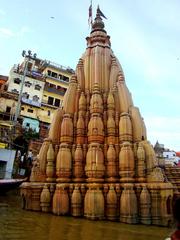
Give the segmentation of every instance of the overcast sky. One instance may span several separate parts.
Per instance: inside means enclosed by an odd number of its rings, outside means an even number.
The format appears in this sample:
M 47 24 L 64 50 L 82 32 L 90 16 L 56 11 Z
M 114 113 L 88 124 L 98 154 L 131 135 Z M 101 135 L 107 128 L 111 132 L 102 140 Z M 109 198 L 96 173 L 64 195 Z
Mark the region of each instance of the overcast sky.
M 93 0 L 93 11 L 94 17 L 97 4 L 99 4 L 102 11 L 108 19 L 104 20 L 107 32 L 111 37 L 112 48 L 121 63 L 125 74 L 127 85 L 133 96 L 134 104 L 140 108 L 141 113 L 145 120 L 149 140 L 154 144 L 157 140 L 168 148 L 175 150 L 180 151 L 180 73 L 180 0 Z M 21 53 L 23 49 L 35 51 L 38 57 L 49 60 L 75 69 L 78 60 L 86 48 L 86 42 L 85 38 L 89 35 L 90 30 L 88 26 L 88 8 L 90 4 L 90 0 L 54 0 L 48 1 L 38 0 L 16 0 L 10 1 L 0 0 L 0 74 L 8 75 L 10 68 L 21 60 Z

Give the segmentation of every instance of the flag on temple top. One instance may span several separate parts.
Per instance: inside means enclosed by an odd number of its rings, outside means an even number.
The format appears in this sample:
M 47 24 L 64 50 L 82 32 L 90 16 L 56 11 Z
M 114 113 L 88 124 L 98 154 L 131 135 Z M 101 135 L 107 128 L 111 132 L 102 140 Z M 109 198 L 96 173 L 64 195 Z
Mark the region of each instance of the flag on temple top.
M 91 3 L 89 7 L 89 16 L 88 20 L 89 26 L 91 24 L 92 26 L 92 0 L 91 1 Z
M 99 13 L 100 16 L 106 19 L 108 19 L 106 17 L 102 12 L 99 7 L 99 6 L 98 4 L 97 13 Z

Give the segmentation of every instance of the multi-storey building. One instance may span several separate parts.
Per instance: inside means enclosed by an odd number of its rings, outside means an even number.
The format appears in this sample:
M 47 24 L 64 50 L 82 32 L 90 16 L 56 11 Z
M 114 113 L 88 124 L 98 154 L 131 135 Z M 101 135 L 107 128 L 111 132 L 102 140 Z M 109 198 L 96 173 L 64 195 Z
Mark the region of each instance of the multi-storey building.
M 21 121 L 23 128 L 30 128 L 40 133 L 40 137 L 45 138 L 47 135 L 47 130 L 52 120 L 53 114 L 56 109 L 62 104 L 64 95 L 68 86 L 70 77 L 74 72 L 71 68 L 67 67 L 48 61 L 44 61 L 41 59 L 36 58 L 26 59 L 20 64 L 13 66 L 10 72 L 8 80 L 6 84 L 7 86 L 7 91 L 1 91 L 0 108 L 2 108 L 1 112 L 3 112 L 3 117 L 1 117 L 2 121 L 9 120 L 11 125 L 13 126 L 14 117 L 16 113 L 18 102 L 19 95 L 21 91 L 21 97 L 20 106 L 21 104 L 20 112 L 18 116 L 18 122 Z M 25 65 L 27 61 L 27 71 L 24 77 L 25 69 Z
M 42 64 L 41 69 L 43 70 L 43 74 L 46 80 L 45 83 L 42 100 L 41 105 L 41 107 L 38 113 L 38 117 L 41 125 L 40 131 L 41 131 L 40 135 L 42 135 L 45 137 L 46 130 L 51 122 L 52 120 L 53 114 L 56 109 L 62 105 L 63 101 L 64 95 L 68 87 L 70 77 L 74 72 L 71 68 L 67 67 L 48 61 L 44 61 Z
M 42 73 L 39 68 L 39 67 L 41 60 L 42 59 L 29 59 L 27 67 L 27 72 L 24 81 L 22 92 L 21 104 L 21 108 L 20 115 L 23 116 L 23 124 L 22 122 L 23 127 L 26 127 L 34 129 L 37 133 L 39 130 L 39 126 L 38 113 L 41 106 L 42 97 L 43 95 L 43 91 L 45 83 L 45 79 Z M 8 92 L 14 93 L 19 95 L 21 88 L 21 84 L 23 80 L 24 71 L 24 67 L 25 61 L 19 66 L 15 65 L 11 70 L 9 75 L 8 86 Z M 17 101 L 16 104 L 17 106 Z

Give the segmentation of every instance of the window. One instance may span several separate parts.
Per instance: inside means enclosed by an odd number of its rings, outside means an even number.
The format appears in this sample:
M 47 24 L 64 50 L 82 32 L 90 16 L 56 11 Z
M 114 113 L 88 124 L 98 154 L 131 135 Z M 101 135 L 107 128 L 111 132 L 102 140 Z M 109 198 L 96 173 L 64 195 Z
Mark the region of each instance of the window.
M 7 106 L 6 109 L 6 113 L 10 113 L 11 109 L 11 107 Z
M 26 82 L 25 83 L 26 88 L 27 87 L 31 87 L 32 84 L 28 81 Z
M 30 62 L 28 62 L 28 71 L 31 71 L 32 67 L 32 63 Z
M 24 109 L 24 107 L 21 107 L 22 112 Z
M 14 89 L 12 90 L 10 91 L 17 94 L 20 92 L 16 89 Z
M 28 109 L 27 112 L 33 113 L 33 110 L 32 109 Z
M 38 102 L 39 98 L 36 94 L 34 97 L 33 95 L 33 101 L 34 101 Z
M 62 76 L 62 79 L 67 82 L 69 82 L 69 78 L 65 76 Z
M 53 72 L 52 73 L 52 77 L 57 78 L 57 73 Z
M 26 91 L 25 93 L 23 93 L 22 97 L 28 99 L 29 99 L 29 95 Z
M 55 101 L 54 105 L 58 107 L 60 106 L 60 99 L 55 99 Z
M 56 88 L 56 85 L 52 84 L 53 83 L 49 83 L 49 87 L 52 88 Z
M 49 109 L 48 111 L 48 115 L 49 117 L 51 113 Z
M 40 85 L 36 84 L 35 86 L 35 90 L 36 90 L 40 91 L 41 87 Z
M 66 91 L 66 88 L 60 87 L 62 86 L 57 86 L 57 89 L 61 91 L 60 92 L 64 95 Z
M 48 76 L 51 76 L 51 72 L 52 71 L 48 70 Z
M 26 123 L 26 127 L 30 127 L 30 123 Z
M 18 78 L 14 78 L 14 83 L 19 84 L 21 83 L 21 80 Z
M 48 103 L 49 105 L 53 105 L 54 98 L 52 97 L 48 97 Z

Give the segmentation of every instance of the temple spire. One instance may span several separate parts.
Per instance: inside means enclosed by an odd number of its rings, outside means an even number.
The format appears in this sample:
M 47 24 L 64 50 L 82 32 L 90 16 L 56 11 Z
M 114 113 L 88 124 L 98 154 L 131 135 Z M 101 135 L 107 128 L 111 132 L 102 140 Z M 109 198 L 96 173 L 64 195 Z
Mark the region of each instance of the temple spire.
M 93 24 L 92 25 L 92 30 L 103 30 L 104 28 L 104 22 L 103 22 L 101 17 L 102 17 L 106 19 L 107 19 L 100 9 L 99 6 L 100 5 L 98 5 L 95 19 Z

